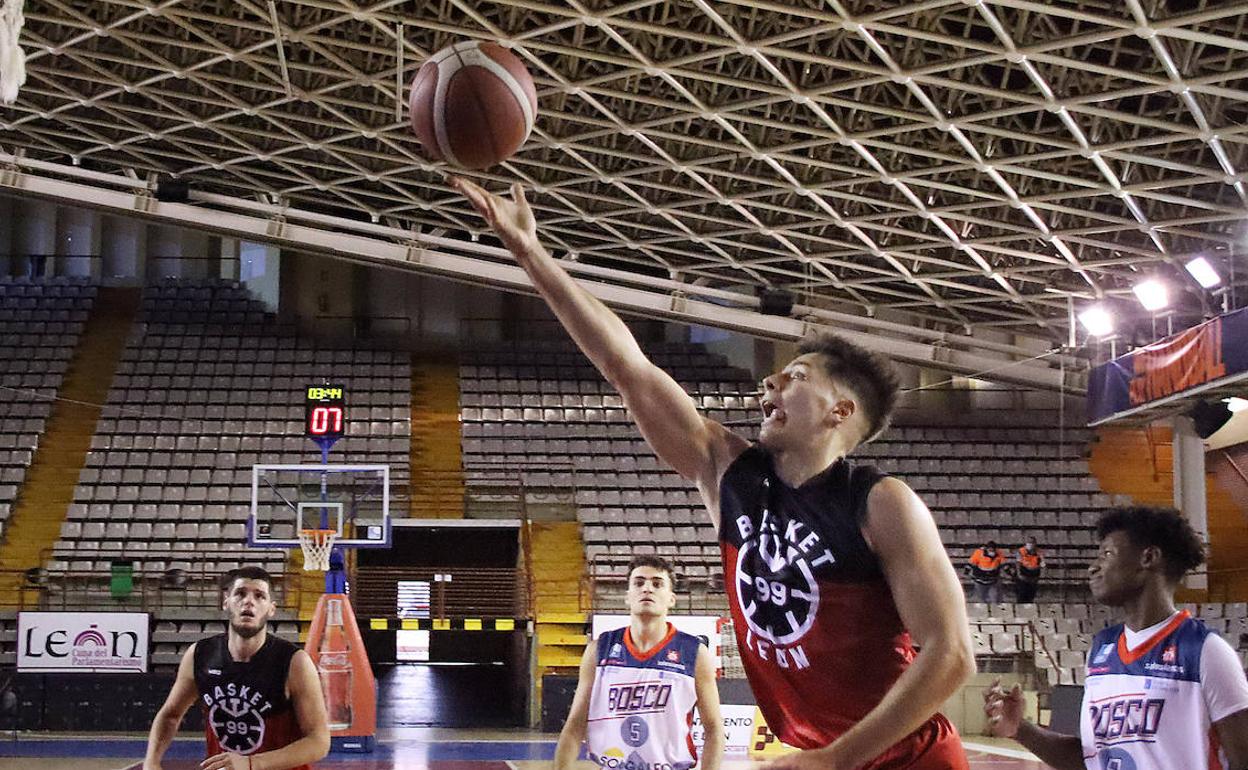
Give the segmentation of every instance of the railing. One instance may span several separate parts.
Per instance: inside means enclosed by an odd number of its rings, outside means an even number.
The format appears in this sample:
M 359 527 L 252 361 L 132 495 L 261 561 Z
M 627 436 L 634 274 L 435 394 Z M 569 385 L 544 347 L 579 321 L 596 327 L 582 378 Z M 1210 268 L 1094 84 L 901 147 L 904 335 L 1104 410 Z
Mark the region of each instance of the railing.
M 311 316 L 296 316 L 296 322 L 301 326 L 313 326 L 328 336 L 361 340 L 375 340 L 397 338 L 406 341 L 412 338 L 412 318 L 404 316 L 351 315 L 316 314 Z
M 398 582 L 403 581 L 422 581 L 430 584 L 429 618 L 521 618 L 529 616 L 529 608 L 522 570 L 511 568 L 464 567 L 359 567 L 353 586 L 352 598 L 357 617 L 393 617 L 397 612 Z
M 581 579 L 579 589 L 579 603 L 582 611 L 601 613 L 625 613 L 627 609 L 623 601 L 623 595 L 627 589 L 628 574 L 623 571 L 606 571 L 595 560 L 586 563 L 586 572 Z M 677 601 L 672 611 L 689 613 L 727 615 L 727 598 L 722 573 L 714 572 L 704 578 L 691 578 L 680 574 L 680 566 L 677 564 L 674 591 Z
M 1248 596 L 1241 593 L 1243 582 L 1233 579 L 1248 572 L 1248 566 L 1222 569 L 1208 570 L 1206 574 L 1207 580 L 1207 597 L 1204 601 L 1227 603 L 1248 601 Z
M 2 570 L 0 576 L 17 576 L 19 588 L 12 596 L 0 597 L 0 607 L 19 610 L 98 610 L 105 607 L 114 607 L 143 611 L 156 611 L 169 608 L 220 610 L 222 573 L 197 565 L 188 570 L 144 571 L 142 559 L 123 559 L 118 556 L 116 560 L 133 564 L 133 588 L 116 597 L 111 590 L 112 574 L 96 570 L 69 570 L 52 572 L 45 570 Z M 272 573 L 274 597 L 280 607 L 298 606 L 289 602 L 299 600 L 300 581 L 282 572 Z M 234 550 L 218 553 L 195 551 L 194 556 L 211 560 L 236 560 L 246 564 L 247 554 Z M 100 561 L 109 559 L 109 553 L 100 553 Z M 38 592 L 35 601 L 28 601 L 31 592 Z
M 1032 621 L 1028 619 L 1027 624 L 1028 629 L 1032 636 L 1033 645 L 1033 649 L 1041 651 L 1049 662 L 1052 669 L 1060 671 L 1060 667 L 1053 651 L 1049 650 L 1047 646 L 1044 642 L 1044 636 Z M 1047 680 L 1043 683 L 1045 687 L 1039 688 L 1046 691 L 1050 689 L 1050 684 Z

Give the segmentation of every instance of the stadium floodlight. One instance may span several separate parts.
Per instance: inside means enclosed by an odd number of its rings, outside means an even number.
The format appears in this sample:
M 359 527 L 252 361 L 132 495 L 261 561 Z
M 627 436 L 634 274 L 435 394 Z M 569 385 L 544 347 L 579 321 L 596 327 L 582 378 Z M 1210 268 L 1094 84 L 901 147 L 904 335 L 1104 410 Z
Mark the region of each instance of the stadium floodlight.
M 1170 303 L 1168 286 L 1160 280 L 1153 278 L 1140 282 L 1133 287 L 1133 291 L 1144 308 L 1152 313 L 1166 308 Z
M 1221 284 L 1221 277 L 1205 257 L 1197 257 L 1187 262 L 1185 266 L 1188 271 L 1200 284 L 1203 288 L 1210 289 Z
M 1102 305 L 1093 305 L 1079 314 L 1079 320 L 1090 334 L 1097 337 L 1103 337 L 1112 334 L 1114 330 L 1114 322 L 1111 314 Z
M 1230 397 L 1223 400 L 1227 408 L 1230 412 L 1235 413 L 1248 410 L 1248 399 L 1237 397 Z

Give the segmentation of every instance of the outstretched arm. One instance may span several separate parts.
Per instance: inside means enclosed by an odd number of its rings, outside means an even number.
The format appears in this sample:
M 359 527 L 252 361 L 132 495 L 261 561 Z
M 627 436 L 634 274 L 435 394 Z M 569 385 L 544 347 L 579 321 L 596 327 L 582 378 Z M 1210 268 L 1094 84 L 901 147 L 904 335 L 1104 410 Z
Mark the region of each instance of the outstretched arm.
M 565 725 L 562 729 L 558 740 L 553 764 L 554 770 L 570 770 L 578 755 L 587 733 L 589 706 L 597 670 L 596 641 L 591 641 L 584 652 L 580 666 L 578 683 Z
M 704 741 L 700 765 L 701 770 L 719 770 L 722 763 L 725 746 L 725 732 L 716 680 L 716 672 L 712 654 L 707 647 L 700 646 L 695 668 L 695 682 L 696 704 L 704 731 Z
M 706 493 L 715 489 L 722 469 L 747 446 L 747 442 L 698 412 L 691 399 L 675 381 L 647 358 L 628 328 L 617 315 L 575 281 L 542 246 L 538 238 L 535 220 L 519 184 L 513 186 L 511 200 L 495 195 L 464 179 L 452 178 L 451 184 L 464 194 L 495 231 L 578 346 L 622 396 L 641 433 L 659 457 L 684 477 L 695 482 Z
M 1038 726 L 1023 718 L 1023 700 L 1021 687 L 1017 684 L 1009 691 L 1004 690 L 998 680 L 984 692 L 984 709 L 992 734 L 999 737 L 1013 738 L 1047 764 L 1058 770 L 1085 770 L 1081 741 L 1078 737 L 1054 732 Z
M 180 662 L 173 686 L 165 702 L 155 717 L 149 735 L 143 766 L 143 770 L 160 770 L 163 757 L 175 737 L 184 715 L 197 698 L 193 672 L 194 649 L 196 645 L 192 644 L 185 652 Z

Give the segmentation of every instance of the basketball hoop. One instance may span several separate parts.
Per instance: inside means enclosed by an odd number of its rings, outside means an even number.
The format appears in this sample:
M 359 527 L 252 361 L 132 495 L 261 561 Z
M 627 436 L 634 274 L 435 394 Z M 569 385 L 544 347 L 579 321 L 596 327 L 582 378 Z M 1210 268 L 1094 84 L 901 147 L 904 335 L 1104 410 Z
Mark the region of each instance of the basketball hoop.
M 339 536 L 337 530 L 327 529 L 302 529 L 299 533 L 298 539 L 304 556 L 304 571 L 328 571 L 330 555 L 334 545 Z

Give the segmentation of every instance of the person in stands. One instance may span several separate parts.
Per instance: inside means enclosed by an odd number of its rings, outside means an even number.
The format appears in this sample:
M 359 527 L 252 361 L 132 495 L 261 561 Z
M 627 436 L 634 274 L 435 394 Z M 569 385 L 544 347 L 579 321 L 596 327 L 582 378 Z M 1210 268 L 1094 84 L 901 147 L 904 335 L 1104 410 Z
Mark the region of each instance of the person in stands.
M 972 579 L 972 590 L 971 601 L 976 602 L 998 603 L 1002 601 L 1001 586 L 1002 569 L 1005 563 L 1005 555 L 999 550 L 995 541 L 989 540 L 972 554 L 967 566 Z
M 1035 601 L 1045 564 L 1042 551 L 1038 547 L 1036 539 L 1033 535 L 1028 535 L 1024 544 L 1017 552 L 1015 566 L 1016 574 L 1015 591 L 1018 603 L 1030 603 Z

